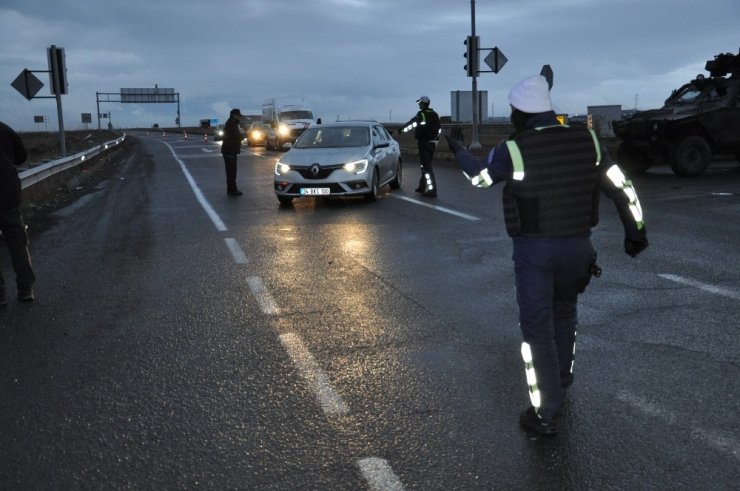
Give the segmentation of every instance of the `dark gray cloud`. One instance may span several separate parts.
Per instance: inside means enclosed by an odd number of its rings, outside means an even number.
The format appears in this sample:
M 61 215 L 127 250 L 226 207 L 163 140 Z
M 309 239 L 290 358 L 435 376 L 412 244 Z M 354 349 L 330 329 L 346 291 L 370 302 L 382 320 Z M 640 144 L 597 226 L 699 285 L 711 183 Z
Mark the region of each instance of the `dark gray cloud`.
M 450 114 L 450 91 L 470 89 L 470 79 L 464 76 L 463 41 L 471 26 L 469 0 L 215 0 L 211 2 L 79 0 L 61 5 L 31 0 L 4 0 L 0 6 L 0 73 L 5 83 L 0 84 L 1 119 L 22 130 L 34 130 L 33 115 L 47 115 L 50 129 L 56 127 L 56 107 L 53 99 L 24 100 L 9 84 L 23 68 L 46 70 L 46 48 L 53 43 L 66 49 L 70 93 L 63 97 L 65 128 L 80 129 L 80 112 L 96 113 L 96 92 L 117 92 L 123 87 L 172 87 L 180 94 L 182 125 L 192 126 L 204 118 L 225 119 L 230 107 L 239 107 L 246 113 L 257 112 L 265 97 L 299 95 L 311 101 L 319 116 L 404 121 L 414 113 L 418 96 L 427 94 L 440 114 Z M 613 104 L 644 108 L 660 106 L 671 90 L 702 71 L 706 61 L 719 52 L 737 52 L 740 45 L 737 26 L 740 4 L 737 0 L 477 0 L 476 26 L 483 48 L 498 46 L 510 60 L 499 74 L 482 74 L 477 88 L 488 91 L 489 110 L 498 116 L 508 113 L 506 94 L 513 84 L 549 63 L 555 71 L 554 103 L 558 112 L 583 113 L 588 105 Z M 137 105 L 102 103 L 101 112 L 111 112 L 115 126 L 174 125 L 175 105 Z M 48 76 L 36 74 L 47 85 L 38 95 L 48 95 Z

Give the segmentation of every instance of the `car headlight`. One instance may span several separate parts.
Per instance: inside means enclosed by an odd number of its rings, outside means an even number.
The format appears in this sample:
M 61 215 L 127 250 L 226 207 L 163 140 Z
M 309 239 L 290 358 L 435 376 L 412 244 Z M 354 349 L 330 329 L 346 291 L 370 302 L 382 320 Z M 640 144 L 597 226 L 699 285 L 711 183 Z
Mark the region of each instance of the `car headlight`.
M 290 166 L 279 161 L 276 164 L 275 170 L 275 174 L 279 176 L 285 175 L 286 174 L 291 170 Z
M 368 164 L 368 159 L 363 159 L 358 161 L 348 163 L 343 166 L 344 170 L 352 173 L 359 174 L 363 173 L 367 170 Z
M 263 137 L 262 133 L 259 131 L 254 131 L 252 135 L 253 135 L 253 137 L 258 139 Z
M 223 136 L 224 135 L 224 131 L 222 130 L 218 130 L 218 134 L 219 136 Z
M 288 136 L 290 132 L 290 129 L 285 125 L 281 125 L 278 127 L 278 131 L 281 136 Z

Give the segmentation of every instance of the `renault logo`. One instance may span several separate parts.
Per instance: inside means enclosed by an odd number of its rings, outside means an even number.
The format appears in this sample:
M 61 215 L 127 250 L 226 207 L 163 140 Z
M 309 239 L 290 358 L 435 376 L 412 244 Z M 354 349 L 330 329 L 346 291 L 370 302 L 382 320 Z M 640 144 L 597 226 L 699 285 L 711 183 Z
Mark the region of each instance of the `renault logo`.
M 312 175 L 312 176 L 317 177 L 319 174 L 321 169 L 319 164 L 317 162 L 310 167 L 310 171 Z

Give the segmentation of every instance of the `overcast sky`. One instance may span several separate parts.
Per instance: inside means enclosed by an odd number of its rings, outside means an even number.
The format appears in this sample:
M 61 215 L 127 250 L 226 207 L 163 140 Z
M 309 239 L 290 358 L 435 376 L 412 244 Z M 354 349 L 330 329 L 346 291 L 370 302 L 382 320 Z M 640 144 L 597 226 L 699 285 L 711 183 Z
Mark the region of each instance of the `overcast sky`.
M 464 75 L 464 40 L 471 30 L 471 0 L 0 0 L 0 119 L 22 132 L 58 128 L 55 99 L 26 99 L 10 85 L 22 69 L 47 70 L 46 50 L 51 44 L 65 48 L 69 91 L 62 99 L 65 130 L 82 129 L 81 113 L 93 113 L 93 127 L 97 127 L 96 93 L 119 93 L 121 88 L 172 88 L 179 93 L 182 126 L 197 126 L 200 119 L 227 119 L 229 108 L 239 107 L 243 114 L 259 113 L 265 97 L 302 96 L 311 103 L 317 116 L 326 119 L 366 118 L 403 123 L 416 113 L 416 98 L 427 94 L 440 115 L 451 115 L 451 91 L 471 89 L 471 79 Z M 557 112 L 582 115 L 589 105 L 620 104 L 624 109 L 659 107 L 672 90 L 704 71 L 704 64 L 716 54 L 740 50 L 740 0 L 476 0 L 476 31 L 484 48 L 498 47 L 509 60 L 498 74 L 484 73 L 478 79 L 478 89 L 488 91 L 488 112 L 500 117 L 510 113 L 506 96 L 512 84 L 550 64 L 554 72 L 553 102 Z M 128 104 L 101 102 L 100 112 L 110 112 L 115 127 L 175 126 L 177 104 Z M 50 96 L 48 73 L 34 74 L 45 84 L 37 95 Z M 48 125 L 34 124 L 34 114 L 46 116 Z

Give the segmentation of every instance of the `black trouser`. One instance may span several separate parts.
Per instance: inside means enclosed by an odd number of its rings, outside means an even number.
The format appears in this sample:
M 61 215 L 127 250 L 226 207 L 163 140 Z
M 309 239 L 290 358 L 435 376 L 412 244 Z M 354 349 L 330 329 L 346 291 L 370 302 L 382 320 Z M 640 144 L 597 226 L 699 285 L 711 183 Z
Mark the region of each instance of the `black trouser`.
M 516 289 L 520 326 L 524 341 L 522 350 L 532 404 L 543 419 L 550 422 L 559 411 L 563 400 L 562 387 L 568 384 L 572 375 L 577 324 L 577 296 L 583 285 L 584 277 L 589 274 L 589 267 L 594 251 L 589 237 L 580 237 L 556 239 L 518 238 L 513 240 Z
M 35 278 L 32 268 L 30 255 L 28 247 L 29 243 L 24 222 L 23 221 L 19 207 L 15 207 L 10 209 L 0 210 L 0 231 L 2 231 L 3 239 L 7 245 L 10 255 L 12 266 L 16 276 L 16 284 L 19 291 L 31 288 L 35 280 Z M 5 283 L 0 271 L 0 294 L 4 294 L 5 290 Z
M 227 192 L 237 191 L 236 181 L 237 167 L 237 155 L 229 155 L 223 154 L 223 160 L 224 158 L 226 176 Z
M 436 194 L 437 191 L 436 182 L 433 169 L 433 159 L 436 146 L 436 142 L 432 141 L 418 141 L 418 148 L 421 171 L 420 182 L 417 191 L 432 194 Z

